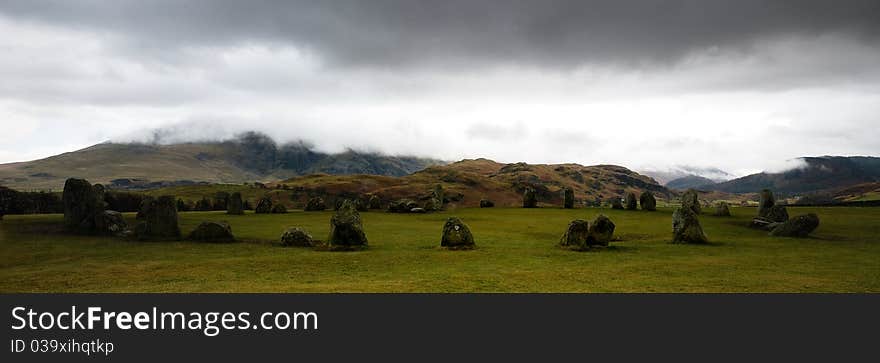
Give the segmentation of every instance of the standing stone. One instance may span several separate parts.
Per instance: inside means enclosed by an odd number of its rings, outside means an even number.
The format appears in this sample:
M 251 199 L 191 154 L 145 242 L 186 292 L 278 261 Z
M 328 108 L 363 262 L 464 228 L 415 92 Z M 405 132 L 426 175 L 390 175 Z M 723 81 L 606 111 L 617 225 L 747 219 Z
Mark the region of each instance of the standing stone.
M 682 208 L 686 208 L 691 210 L 695 214 L 699 215 L 701 212 L 701 205 L 698 198 L 698 193 L 693 189 L 689 189 L 682 195 L 681 202 Z
M 475 245 L 474 238 L 467 225 L 462 222 L 458 217 L 449 217 L 445 223 L 443 228 L 441 240 L 441 247 L 446 247 L 450 249 L 472 249 Z
M 360 216 L 351 200 L 344 200 L 338 210 L 331 218 L 330 223 L 330 233 L 328 239 L 328 244 L 332 250 L 349 250 L 359 248 L 367 247 L 367 239 L 364 232 Z
M 758 217 L 762 218 L 766 218 L 771 208 L 775 206 L 775 198 L 772 192 L 768 189 L 763 189 L 760 194 L 760 197 L 758 209 Z
M 614 223 L 605 215 L 599 214 L 590 225 L 587 244 L 591 246 L 596 245 L 607 246 L 612 241 L 614 232 L 616 227 Z
M 426 211 L 438 211 L 443 209 L 443 204 L 444 194 L 442 186 L 438 183 L 430 193 L 429 198 L 425 203 L 423 207 Z
M 537 208 L 537 193 L 535 189 L 531 187 L 526 187 L 523 194 L 523 208 Z
M 190 211 L 190 209 L 186 202 L 183 199 L 179 198 L 177 200 L 177 208 L 178 212 L 185 212 Z
M 611 198 L 610 202 L 611 204 L 612 209 L 618 209 L 620 210 L 624 209 L 622 202 L 620 197 L 614 196 L 616 197 Z
M 574 206 L 574 190 L 571 188 L 564 188 L 563 191 L 563 208 L 566 209 L 572 209 Z
M 376 195 L 371 195 L 368 201 L 368 205 L 369 209 L 381 209 L 381 199 Z
M 810 212 L 809 214 L 798 216 L 774 227 L 770 233 L 773 236 L 798 237 L 806 237 L 819 226 L 819 219 L 817 215 Z
M 224 191 L 219 192 L 215 193 L 213 205 L 213 210 L 219 211 L 228 209 L 228 203 L 230 195 L 229 193 Z
M 647 211 L 656 211 L 656 200 L 652 192 L 648 191 L 644 191 L 640 196 L 639 200 L 642 210 Z
M 144 220 L 149 212 L 150 214 L 150 207 L 151 209 L 155 198 L 149 196 L 145 196 L 141 201 L 136 217 L 137 220 Z
M 480 202 L 480 208 L 491 208 L 495 206 L 494 202 L 490 200 L 486 199 L 481 199 Z
M 282 235 L 281 238 L 281 246 L 302 247 L 311 247 L 315 246 L 315 242 L 312 236 L 307 232 L 303 229 L 298 227 L 288 228 Z
M 175 200 L 174 196 L 163 196 L 150 200 L 149 205 L 145 210 L 144 220 L 135 227 L 135 236 L 140 240 L 175 240 L 180 238 L 181 234 L 178 224 L 177 212 Z
M 104 188 L 95 188 L 87 180 L 70 178 L 65 181 L 62 198 L 64 207 L 64 219 L 67 229 L 74 232 L 85 233 L 91 233 L 96 231 L 95 220 L 98 215 L 104 210 L 103 193 L 99 194 Z
M 731 215 L 728 203 L 723 201 L 717 203 L 716 202 L 714 215 L 717 216 L 723 217 L 727 217 L 731 216 Z
M 268 196 L 264 196 L 264 197 L 260 199 L 255 209 L 255 213 L 260 214 L 267 214 L 272 212 L 273 204 L 271 200 Z
M 213 207 L 211 201 L 207 197 L 203 197 L 203 198 L 196 202 L 195 209 L 197 211 L 209 211 L 213 209 Z
M 201 223 L 192 231 L 188 237 L 189 240 L 201 242 L 220 243 L 234 242 L 235 239 L 229 224 L 225 222 L 217 222 L 207 221 Z
M 561 238 L 559 244 L 561 246 L 577 250 L 582 250 L 589 249 L 588 241 L 589 235 L 589 222 L 579 219 L 570 222 L 565 232 Z
M 708 241 L 699 222 L 697 214 L 690 208 L 682 207 L 675 210 L 673 214 L 673 243 L 683 243 L 700 244 L 707 243 Z
M 311 197 L 307 202 L 305 209 L 305 211 L 321 211 L 326 210 L 326 205 L 324 199 L 320 197 Z
M 229 197 L 227 203 L 227 214 L 236 215 L 244 215 L 244 207 L 242 197 L 240 192 L 233 192 Z
M 625 206 L 627 210 L 636 210 L 637 208 L 637 200 L 635 194 L 632 192 L 630 192 L 626 194 L 625 199 Z

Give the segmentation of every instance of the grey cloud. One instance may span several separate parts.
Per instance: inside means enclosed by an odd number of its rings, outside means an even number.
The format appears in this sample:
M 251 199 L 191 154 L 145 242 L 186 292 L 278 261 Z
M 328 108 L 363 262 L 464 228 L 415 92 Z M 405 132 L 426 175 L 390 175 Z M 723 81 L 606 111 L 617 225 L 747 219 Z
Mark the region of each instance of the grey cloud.
M 369 67 L 441 66 L 449 67 L 499 63 L 559 67 L 569 67 L 587 63 L 609 63 L 635 65 L 675 62 L 691 51 L 715 47 L 730 48 L 747 47 L 750 42 L 767 36 L 788 34 L 812 36 L 828 32 L 844 32 L 864 42 L 876 45 L 880 29 L 876 16 L 880 11 L 880 3 L 871 0 L 831 1 L 719 1 L 697 0 L 659 1 L 587 1 L 565 0 L 539 1 L 480 1 L 466 0 L 432 1 L 383 0 L 369 1 L 115 1 L 14 1 L 0 5 L 0 12 L 15 18 L 34 20 L 62 26 L 108 31 L 120 35 L 127 46 L 162 57 L 173 47 L 200 46 L 254 42 L 274 42 L 294 45 L 314 52 L 332 64 Z

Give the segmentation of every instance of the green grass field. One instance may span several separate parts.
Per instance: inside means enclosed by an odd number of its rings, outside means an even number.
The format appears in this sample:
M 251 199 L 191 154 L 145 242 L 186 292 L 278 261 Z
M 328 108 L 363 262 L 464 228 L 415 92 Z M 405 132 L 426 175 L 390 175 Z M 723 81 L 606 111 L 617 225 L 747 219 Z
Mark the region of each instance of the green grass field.
M 463 209 L 435 214 L 409 215 L 374 212 L 361 213 L 371 248 L 357 252 L 327 252 L 276 246 L 275 242 L 287 226 L 303 226 L 319 239 L 326 239 L 331 212 L 293 212 L 282 215 L 259 215 L 229 216 L 221 212 L 181 212 L 181 226 L 185 234 L 203 220 L 228 220 L 241 243 L 223 244 L 130 242 L 111 237 L 70 236 L 60 232 L 61 215 L 6 216 L 0 223 L 0 291 L 5 292 L 880 292 L 880 208 L 788 208 L 791 215 L 814 212 L 821 217 L 821 225 L 809 239 L 775 238 L 745 227 L 755 208 L 733 208 L 734 218 L 700 217 L 712 245 L 671 245 L 671 209 L 649 212 L 600 209 Z M 609 248 L 586 252 L 575 252 L 555 247 L 569 220 L 580 218 L 590 219 L 603 212 L 617 224 L 616 236 L 622 240 Z M 450 215 L 460 216 L 474 233 L 478 248 L 471 251 L 448 251 L 438 248 L 443 221 Z

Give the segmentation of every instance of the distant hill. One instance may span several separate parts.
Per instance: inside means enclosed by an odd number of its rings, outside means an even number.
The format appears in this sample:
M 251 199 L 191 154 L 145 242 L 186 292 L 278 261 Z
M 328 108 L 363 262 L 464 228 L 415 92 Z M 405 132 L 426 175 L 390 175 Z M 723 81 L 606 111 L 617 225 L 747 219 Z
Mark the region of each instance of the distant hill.
M 403 198 L 422 200 L 428 198 L 428 192 L 437 184 L 442 184 L 451 207 L 461 206 L 476 207 L 481 199 L 491 199 L 499 206 L 521 206 L 523 190 L 527 187 L 536 188 L 540 204 L 560 206 L 562 199 L 562 187 L 574 188 L 576 199 L 591 204 L 622 196 L 629 191 L 639 194 L 647 190 L 654 192 L 658 199 L 667 199 L 674 194 L 651 178 L 637 173 L 620 166 L 608 165 L 586 166 L 575 164 L 530 164 L 522 163 L 504 164 L 486 159 L 468 159 L 446 165 L 433 166 L 406 176 L 396 177 L 373 175 L 333 175 L 321 174 L 300 176 L 268 184 L 263 190 L 254 186 L 174 186 L 146 192 L 153 195 L 172 194 L 191 201 L 210 196 L 217 191 L 222 190 L 229 192 L 238 191 L 246 198 L 253 200 L 267 194 L 277 202 L 284 203 L 293 208 L 302 208 L 309 197 L 322 196 L 331 206 L 338 198 L 350 198 L 371 194 L 377 195 L 386 203 L 392 200 Z
M 711 179 L 695 175 L 687 176 L 675 179 L 665 184 L 667 188 L 678 190 L 685 190 L 691 188 L 703 189 L 717 183 Z
M 338 174 L 367 174 L 393 176 L 402 176 L 443 162 L 438 160 L 406 156 L 395 156 L 349 151 L 338 154 L 320 153 L 301 143 L 279 145 L 266 135 L 250 132 L 232 140 L 220 142 L 187 143 L 166 145 L 123 143 L 105 143 L 35 161 L 0 164 L 0 184 L 19 190 L 60 190 L 66 178 L 79 177 L 125 189 L 139 189 L 172 185 L 186 185 L 200 182 L 217 183 L 240 183 L 250 181 L 270 181 L 315 173 Z
M 730 180 L 736 177 L 736 176 L 715 167 L 698 167 L 683 165 L 679 165 L 663 169 L 657 169 L 639 170 L 641 174 L 649 176 L 656 180 L 661 184 L 666 185 L 674 180 L 694 176 L 706 178 L 713 182 L 720 182 Z
M 760 173 L 708 186 L 709 189 L 732 193 L 742 193 L 755 192 L 765 188 L 773 190 L 777 193 L 790 195 L 838 190 L 864 183 L 880 182 L 880 158 L 859 156 L 855 157 L 825 156 L 821 157 L 802 157 L 805 166 L 779 173 Z

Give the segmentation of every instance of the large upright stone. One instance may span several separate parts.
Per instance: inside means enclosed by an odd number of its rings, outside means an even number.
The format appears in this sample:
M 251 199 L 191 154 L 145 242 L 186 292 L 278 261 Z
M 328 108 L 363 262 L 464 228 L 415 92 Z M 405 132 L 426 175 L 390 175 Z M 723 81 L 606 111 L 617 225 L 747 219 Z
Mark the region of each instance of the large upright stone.
M 189 235 L 188 239 L 199 242 L 222 243 L 234 242 L 235 239 L 229 224 L 225 222 L 219 222 L 207 221 L 199 224 Z
M 697 214 L 695 213 L 689 208 L 682 207 L 675 210 L 672 217 L 673 231 L 673 243 L 685 243 L 698 244 L 707 243 L 708 241 L 699 222 Z
M 236 215 L 244 215 L 244 205 L 241 194 L 240 192 L 233 192 L 229 197 L 227 203 L 227 214 Z
M 458 217 L 449 217 L 445 223 L 443 228 L 441 240 L 441 246 L 451 249 L 469 249 L 473 248 L 475 244 L 473 236 L 467 225 L 462 222 Z
M 762 218 L 766 218 L 771 208 L 775 206 L 775 198 L 772 192 L 768 189 L 763 189 L 760 193 L 760 197 L 758 209 L 758 217 Z
M 637 208 L 637 200 L 635 194 L 632 192 L 630 192 L 626 194 L 625 199 L 625 208 L 628 210 L 636 210 Z
M 616 227 L 614 223 L 605 215 L 599 214 L 591 223 L 589 228 L 588 245 L 596 245 L 607 246 L 612 241 L 614 232 Z
M 563 208 L 568 209 L 572 209 L 574 206 L 574 190 L 571 188 L 567 187 L 563 189 Z
M 364 232 L 360 216 L 351 200 L 344 200 L 330 221 L 330 233 L 328 239 L 328 244 L 331 249 L 336 250 L 347 250 L 367 247 L 367 239 Z
M 95 188 L 87 180 L 71 178 L 66 180 L 63 191 L 62 199 L 64 206 L 64 219 L 67 229 L 74 232 L 83 233 L 92 233 L 96 231 L 95 218 L 104 211 L 103 193 L 103 188 Z
M 681 196 L 681 202 L 682 208 L 686 208 L 691 210 L 694 214 L 699 215 L 701 212 L 701 205 L 699 201 L 698 194 L 695 189 L 689 189 Z
M 255 209 L 255 213 L 260 214 L 265 214 L 272 213 L 273 204 L 271 200 L 268 196 L 264 196 L 266 197 L 261 198 L 258 203 Z
M 770 234 L 774 236 L 799 237 L 806 237 L 819 226 L 819 219 L 817 215 L 812 213 L 798 216 L 776 226 L 772 230 Z
M 656 199 L 651 191 L 644 191 L 640 196 L 640 201 L 639 199 L 640 205 L 642 210 L 647 211 L 656 211 Z
M 537 208 L 537 193 L 535 189 L 531 187 L 526 187 L 523 194 L 523 208 Z
M 570 222 L 565 232 L 562 236 L 559 242 L 560 246 L 578 250 L 589 249 L 588 241 L 589 235 L 589 221 L 578 219 Z
M 175 198 L 172 196 L 162 196 L 149 201 L 149 205 L 145 210 L 143 221 L 138 224 L 135 229 L 135 236 L 140 240 L 175 240 L 180 238 L 181 234 L 178 224 L 178 219 Z
M 323 211 L 327 209 L 325 201 L 322 197 L 317 196 L 308 199 L 307 203 L 304 210 L 307 211 Z

